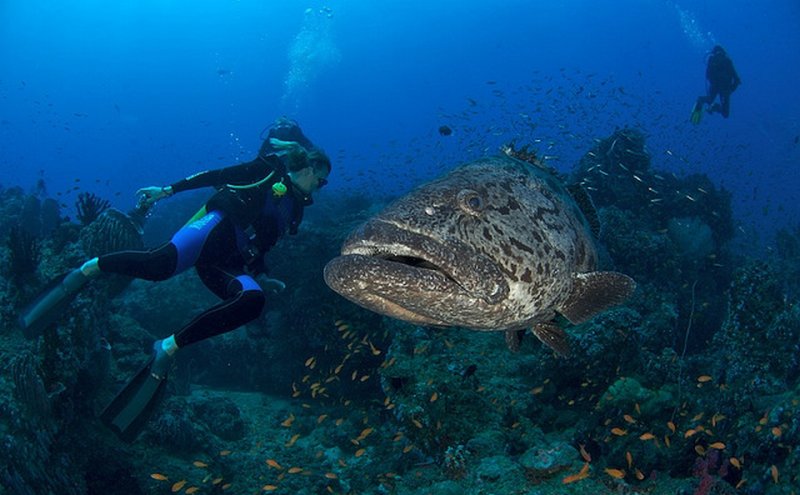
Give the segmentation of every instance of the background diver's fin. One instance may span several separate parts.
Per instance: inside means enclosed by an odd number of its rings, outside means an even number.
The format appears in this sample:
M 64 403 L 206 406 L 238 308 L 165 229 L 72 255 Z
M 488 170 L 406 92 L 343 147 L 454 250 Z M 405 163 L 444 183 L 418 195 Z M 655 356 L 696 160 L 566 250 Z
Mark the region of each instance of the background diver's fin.
M 703 107 L 702 103 L 698 102 L 693 106 L 692 112 L 690 118 L 691 123 L 695 125 L 699 124 L 701 122 L 703 114 Z
M 133 442 L 143 428 L 165 391 L 166 377 L 159 378 L 151 372 L 151 365 L 155 361 L 151 358 L 147 365 L 134 376 L 100 414 L 100 419 L 125 442 Z
M 75 269 L 52 280 L 41 294 L 29 305 L 23 310 L 19 318 L 19 324 L 26 338 L 32 339 L 42 334 L 47 327 L 58 319 L 76 296 L 80 290 L 88 282 L 88 277 L 79 269 Z

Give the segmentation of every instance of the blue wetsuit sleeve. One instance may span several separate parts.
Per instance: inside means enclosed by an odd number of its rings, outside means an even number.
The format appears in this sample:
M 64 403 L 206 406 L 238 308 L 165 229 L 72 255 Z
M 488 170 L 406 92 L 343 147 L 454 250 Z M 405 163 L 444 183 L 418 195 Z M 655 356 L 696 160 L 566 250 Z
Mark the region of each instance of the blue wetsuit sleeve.
M 272 165 L 262 158 L 258 158 L 253 161 L 224 168 L 201 172 L 180 180 L 171 185 L 173 192 L 175 193 L 187 190 L 196 189 L 206 187 L 219 187 L 225 184 L 246 184 L 258 181 L 265 177 L 272 169 Z

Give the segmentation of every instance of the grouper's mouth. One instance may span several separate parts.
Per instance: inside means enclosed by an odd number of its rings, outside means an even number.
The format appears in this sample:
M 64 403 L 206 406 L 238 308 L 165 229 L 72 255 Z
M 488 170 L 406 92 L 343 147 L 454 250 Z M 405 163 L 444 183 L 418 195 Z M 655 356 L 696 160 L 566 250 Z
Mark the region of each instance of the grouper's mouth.
M 508 285 L 495 263 L 483 254 L 458 241 L 437 239 L 433 236 L 380 220 L 372 220 L 353 233 L 343 245 L 340 256 L 329 262 L 324 273 L 326 283 L 334 290 L 349 299 L 374 311 L 409 321 L 425 324 L 444 325 L 446 320 L 443 312 L 457 310 L 459 306 L 492 305 L 504 299 L 508 293 Z

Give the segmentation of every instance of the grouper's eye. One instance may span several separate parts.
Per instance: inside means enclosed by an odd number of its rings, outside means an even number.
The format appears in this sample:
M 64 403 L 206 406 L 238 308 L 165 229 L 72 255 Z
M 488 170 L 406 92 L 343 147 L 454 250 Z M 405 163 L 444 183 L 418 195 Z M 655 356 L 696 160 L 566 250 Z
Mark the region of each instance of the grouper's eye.
M 459 207 L 466 212 L 473 215 L 480 213 L 485 207 L 484 201 L 479 193 L 473 190 L 466 189 L 459 192 L 457 198 Z

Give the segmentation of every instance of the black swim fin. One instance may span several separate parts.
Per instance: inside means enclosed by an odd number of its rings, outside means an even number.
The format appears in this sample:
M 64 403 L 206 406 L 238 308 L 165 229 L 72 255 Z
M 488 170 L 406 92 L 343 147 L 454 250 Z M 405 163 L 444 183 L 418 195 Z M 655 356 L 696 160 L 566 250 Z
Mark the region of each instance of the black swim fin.
M 32 339 L 42 334 L 45 329 L 59 318 L 90 278 L 79 268 L 66 273 L 52 281 L 39 297 L 22 312 L 19 318 L 19 323 L 26 338 Z
M 155 373 L 152 368 L 156 360 L 155 355 L 148 362 L 124 387 L 100 414 L 100 419 L 125 442 L 133 442 L 143 428 L 158 403 L 163 396 L 166 388 L 167 378 L 166 373 Z

